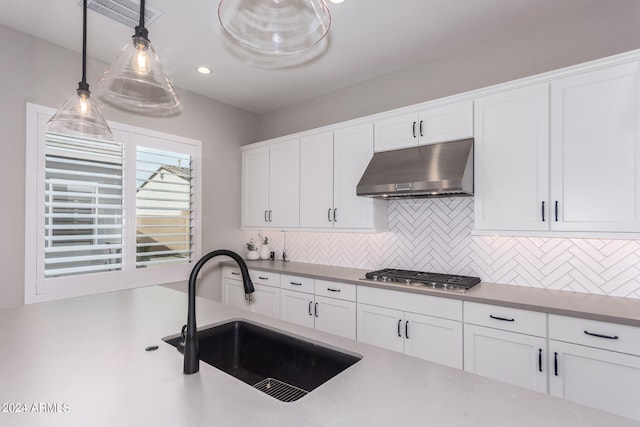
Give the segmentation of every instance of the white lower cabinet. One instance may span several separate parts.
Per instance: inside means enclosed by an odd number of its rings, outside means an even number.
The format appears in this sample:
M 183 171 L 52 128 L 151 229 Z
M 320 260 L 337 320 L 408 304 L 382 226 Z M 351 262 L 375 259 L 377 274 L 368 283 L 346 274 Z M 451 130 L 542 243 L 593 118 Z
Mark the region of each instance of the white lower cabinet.
M 357 340 L 363 342 L 460 369 L 462 368 L 462 331 L 461 314 L 461 301 L 366 287 L 358 287 L 357 319 Z M 436 317 L 423 314 L 433 312 L 451 318 Z M 414 313 L 418 309 L 423 313 Z
M 550 315 L 549 322 L 550 352 L 549 350 L 551 372 L 550 379 L 550 394 L 569 400 L 640 421 L 640 406 L 637 401 L 640 394 L 640 357 L 638 350 L 640 346 L 640 329 L 634 327 L 554 315 Z
M 222 292 L 222 302 L 227 305 L 276 318 L 280 318 L 280 301 L 279 274 L 258 272 L 250 270 L 250 275 L 254 285 L 255 291 L 250 298 L 245 295 L 244 288 L 239 269 L 231 267 L 223 267 Z
M 356 339 L 356 315 L 355 286 L 348 284 L 283 275 L 281 295 L 281 319 L 304 326 L 352 339 Z M 323 296 L 328 293 L 338 297 Z
M 492 305 L 464 302 L 464 370 L 529 389 L 547 393 L 547 344 L 546 340 L 547 322 L 545 313 L 536 312 Z

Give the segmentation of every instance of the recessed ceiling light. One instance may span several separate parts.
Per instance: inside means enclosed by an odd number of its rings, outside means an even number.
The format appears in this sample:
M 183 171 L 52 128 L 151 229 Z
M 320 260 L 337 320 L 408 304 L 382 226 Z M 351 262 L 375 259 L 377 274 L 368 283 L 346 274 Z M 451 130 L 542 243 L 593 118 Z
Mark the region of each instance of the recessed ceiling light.
M 204 66 L 200 66 L 196 68 L 196 72 L 197 71 L 202 74 L 211 74 L 212 72 L 213 71 L 209 68 Z
M 329 0 L 330 3 L 336 4 L 340 4 L 344 2 L 346 0 Z

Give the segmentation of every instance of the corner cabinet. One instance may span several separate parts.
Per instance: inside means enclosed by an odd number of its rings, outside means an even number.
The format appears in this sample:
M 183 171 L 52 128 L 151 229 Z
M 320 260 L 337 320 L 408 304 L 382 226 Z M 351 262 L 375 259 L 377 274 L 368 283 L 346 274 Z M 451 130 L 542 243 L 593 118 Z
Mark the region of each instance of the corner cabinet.
M 552 371 L 550 377 L 550 394 L 562 398 L 640 421 L 640 406 L 637 399 L 640 394 L 640 328 L 590 320 L 554 315 L 549 315 L 550 364 Z
M 375 120 L 375 151 L 387 151 L 421 145 L 473 137 L 473 112 L 472 101 L 465 101 L 436 107 L 432 107 L 419 111 L 393 115 Z
M 242 227 L 267 228 L 294 228 L 299 226 L 299 156 L 300 148 L 298 139 L 292 139 L 279 141 L 269 145 L 243 151 L 242 156 Z
M 542 313 L 464 301 L 464 370 L 501 381 L 547 394 L 547 344 L 546 340 L 547 326 L 546 314 Z

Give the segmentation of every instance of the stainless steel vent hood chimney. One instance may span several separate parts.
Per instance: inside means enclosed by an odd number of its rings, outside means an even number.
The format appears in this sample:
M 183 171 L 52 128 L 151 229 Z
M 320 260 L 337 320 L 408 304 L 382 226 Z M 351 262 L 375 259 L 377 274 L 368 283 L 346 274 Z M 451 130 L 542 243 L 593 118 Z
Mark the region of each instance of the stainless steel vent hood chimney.
M 394 198 L 407 198 L 473 196 L 473 139 L 460 140 L 375 153 L 357 186 L 357 195 L 362 196 L 389 199 Z

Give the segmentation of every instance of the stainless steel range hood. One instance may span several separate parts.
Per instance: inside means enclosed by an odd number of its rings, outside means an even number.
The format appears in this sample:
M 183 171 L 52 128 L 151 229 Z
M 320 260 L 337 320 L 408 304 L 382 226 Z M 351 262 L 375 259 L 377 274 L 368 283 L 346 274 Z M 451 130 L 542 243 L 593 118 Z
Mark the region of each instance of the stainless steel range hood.
M 426 145 L 391 151 L 375 153 L 357 186 L 357 195 L 362 196 L 389 199 L 394 198 L 407 198 L 473 196 L 473 138 L 455 141 Z

